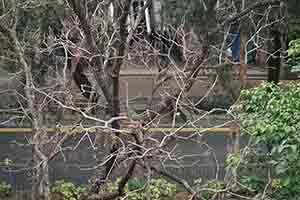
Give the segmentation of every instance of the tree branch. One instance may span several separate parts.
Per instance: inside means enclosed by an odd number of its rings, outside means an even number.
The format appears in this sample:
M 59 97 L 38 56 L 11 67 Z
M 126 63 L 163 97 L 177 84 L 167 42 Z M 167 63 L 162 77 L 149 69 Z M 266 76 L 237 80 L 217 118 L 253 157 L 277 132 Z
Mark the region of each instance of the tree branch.
M 96 47 L 95 42 L 92 36 L 91 29 L 87 19 L 86 20 L 86 15 L 85 10 L 86 0 L 67 0 L 71 6 L 75 14 L 76 14 L 80 21 L 80 25 L 86 37 L 86 41 L 87 43 L 91 48 L 93 52 L 95 52 L 97 48 Z
M 160 170 L 157 168 L 153 166 L 150 167 L 150 168 L 157 173 L 166 177 L 180 184 L 192 195 L 194 195 L 196 193 L 192 188 L 187 182 L 188 181 L 186 181 L 175 176 L 165 171 Z
M 251 6 L 246 9 L 245 8 L 242 12 L 238 13 L 234 16 L 226 20 L 219 26 L 211 31 L 210 30 L 209 37 L 214 34 L 218 32 L 225 26 L 227 26 L 235 22 L 249 13 L 253 10 L 257 8 L 266 6 L 280 4 L 281 0 L 269 0 L 265 1 L 262 1 L 255 4 Z
M 228 19 L 224 22 L 223 22 L 222 26 L 225 26 L 230 24 L 236 21 L 242 17 L 246 15 L 253 10 L 260 7 L 264 7 L 264 6 L 280 4 L 281 0 L 269 0 L 265 1 L 262 1 L 255 4 L 251 6 L 246 9 L 243 10 L 243 11 Z
M 117 42 L 117 44 L 119 43 L 117 60 L 114 66 L 113 72 L 113 76 L 119 76 L 121 66 L 123 62 L 126 44 L 127 32 L 127 27 L 126 23 L 130 8 L 131 2 L 131 0 L 127 0 L 124 7 L 123 6 L 122 14 L 119 21 L 119 42 Z

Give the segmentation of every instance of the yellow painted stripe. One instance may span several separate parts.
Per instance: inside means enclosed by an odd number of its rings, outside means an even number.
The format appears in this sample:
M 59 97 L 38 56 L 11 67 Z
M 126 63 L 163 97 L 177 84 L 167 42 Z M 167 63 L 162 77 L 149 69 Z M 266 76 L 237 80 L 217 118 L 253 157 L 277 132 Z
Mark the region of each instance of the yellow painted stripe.
M 47 128 L 47 132 L 79 132 L 83 132 L 87 131 L 90 132 L 94 132 L 97 130 L 94 128 L 70 128 L 64 127 L 66 128 Z M 0 133 L 30 133 L 32 132 L 32 128 L 0 128 Z
M 144 129 L 148 132 L 154 133 L 165 132 L 174 132 L 176 131 L 180 133 L 203 132 L 208 133 L 231 133 L 233 129 L 227 128 L 183 128 L 179 130 L 177 129 L 179 128 L 147 128 L 149 129 Z M 52 132 L 50 133 L 57 132 L 62 132 L 60 133 L 68 132 L 75 133 L 86 132 L 90 132 L 92 133 L 96 131 L 96 128 L 70 128 L 64 127 L 66 128 L 47 128 L 47 132 Z M 29 128 L 0 128 L 0 134 L 9 133 L 14 133 L 18 134 L 18 133 L 22 134 L 27 133 L 31 133 L 33 129 Z
M 178 132 L 183 133 L 198 132 L 202 132 L 219 133 L 226 133 L 231 132 L 233 131 L 229 128 L 184 128 L 180 129 L 176 128 L 150 128 L 145 130 L 148 130 L 150 132 L 174 132 L 178 130 Z
M 25 133 L 30 132 L 33 130 L 30 128 L 0 128 L 0 133 L 16 133 L 20 132 Z

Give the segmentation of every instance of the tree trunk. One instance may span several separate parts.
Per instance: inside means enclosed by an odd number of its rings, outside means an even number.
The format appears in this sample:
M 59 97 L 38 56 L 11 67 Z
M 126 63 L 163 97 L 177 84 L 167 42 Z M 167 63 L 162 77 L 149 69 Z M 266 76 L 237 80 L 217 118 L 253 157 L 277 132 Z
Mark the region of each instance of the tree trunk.
M 27 100 L 29 109 L 31 116 L 33 137 L 32 141 L 33 147 L 33 170 L 32 193 L 32 200 L 51 200 L 50 191 L 49 177 L 48 172 L 48 165 L 47 158 L 45 154 L 45 144 L 42 142 L 46 141 L 47 133 L 43 129 L 43 112 L 39 109 L 38 104 L 35 88 L 33 81 L 32 70 L 32 65 L 25 61 L 24 51 L 18 40 L 15 32 L 10 32 L 10 36 L 14 43 L 14 49 L 18 57 L 18 59 L 24 70 L 25 76 L 25 93 Z
M 268 61 L 269 70 L 268 71 L 268 82 L 272 82 L 276 84 L 278 83 L 280 79 L 285 77 L 286 73 L 285 69 L 284 68 L 284 58 L 281 58 L 284 52 L 283 50 L 286 45 L 282 46 L 282 42 L 285 41 L 284 37 L 285 37 L 283 33 L 287 31 L 286 30 L 282 30 L 283 28 L 283 24 L 285 24 L 286 23 L 282 21 L 283 13 L 282 11 L 284 7 L 284 0 L 277 4 L 281 6 L 280 7 L 273 10 L 270 15 L 269 19 L 269 23 L 273 23 L 270 28 L 269 31 L 269 38 L 272 40 L 269 40 L 269 48 L 268 52 L 270 52 L 270 57 Z M 281 21 L 279 22 L 274 23 L 276 19 Z
M 118 74 L 113 77 L 113 93 L 111 105 L 111 116 L 114 117 L 118 117 L 120 113 L 120 109 L 119 92 L 119 74 Z M 105 178 L 107 178 L 111 172 L 113 170 L 116 157 L 117 156 L 114 156 L 107 162 L 105 174 Z M 114 154 L 119 148 L 119 142 L 112 142 L 112 146 L 110 152 Z M 121 129 L 120 128 L 120 125 L 118 120 L 116 120 L 112 122 L 112 129 L 117 130 Z M 118 137 L 120 137 L 120 134 L 117 132 L 113 133 Z
M 281 61 L 280 79 L 286 79 L 288 74 L 288 67 L 286 63 L 287 52 L 288 30 L 288 4 L 287 0 L 282 0 L 280 4 L 280 18 L 282 18 L 281 24 L 280 27 L 280 31 L 281 35 L 280 39 L 281 47 L 280 56 L 281 58 L 280 63 Z
M 247 25 L 245 20 L 241 20 L 240 31 L 240 72 L 241 90 L 245 87 L 245 85 L 247 77 L 247 65 L 246 61 L 247 55 L 247 45 L 246 47 L 247 39 Z M 239 12 L 242 12 L 245 8 L 246 4 L 245 0 L 242 0 L 241 11 Z
M 43 133 L 40 128 L 40 130 L 35 130 L 33 134 L 34 134 L 33 139 L 33 167 L 32 188 L 32 200 L 51 200 L 50 187 L 49 174 L 49 170 L 47 158 L 43 153 L 45 148 L 44 147 L 43 140 L 46 140 L 41 137 Z
M 279 82 L 280 74 L 281 62 L 280 53 L 279 49 L 281 48 L 281 42 L 280 40 L 281 36 L 280 31 L 276 30 L 276 28 L 274 28 L 275 30 L 270 31 L 270 35 L 272 39 L 270 42 L 270 51 L 272 54 L 268 62 L 269 69 L 268 72 L 268 82 L 272 82 L 276 84 Z

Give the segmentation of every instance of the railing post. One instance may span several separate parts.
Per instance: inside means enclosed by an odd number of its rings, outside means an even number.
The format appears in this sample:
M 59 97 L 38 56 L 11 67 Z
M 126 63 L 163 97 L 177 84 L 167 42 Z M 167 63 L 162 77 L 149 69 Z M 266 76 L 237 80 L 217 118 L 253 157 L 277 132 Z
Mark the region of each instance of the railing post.
M 227 144 L 227 149 L 228 153 L 238 153 L 240 149 L 240 129 L 238 124 L 236 123 L 238 122 L 232 122 L 230 125 L 231 132 L 229 134 L 229 138 Z
M 237 127 L 237 130 L 236 128 L 232 134 L 233 134 L 233 140 L 234 144 L 232 145 L 234 145 L 233 149 L 233 153 L 238 153 L 240 150 L 240 131 Z
M 240 130 L 239 126 L 237 122 L 232 122 L 230 125 L 231 132 L 229 134 L 229 138 L 227 144 L 227 150 L 228 154 L 235 154 L 239 153 L 240 149 Z M 232 182 L 233 184 L 233 189 L 236 185 L 236 182 L 237 174 L 235 169 L 232 169 L 229 174 L 226 174 L 225 179 L 226 182 Z

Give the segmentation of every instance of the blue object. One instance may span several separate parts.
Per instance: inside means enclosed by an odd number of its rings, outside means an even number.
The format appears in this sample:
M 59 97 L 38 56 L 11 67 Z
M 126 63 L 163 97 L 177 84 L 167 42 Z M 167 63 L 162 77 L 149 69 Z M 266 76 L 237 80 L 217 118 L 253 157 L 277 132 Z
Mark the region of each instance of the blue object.
M 228 38 L 229 48 L 231 49 L 233 62 L 239 62 L 240 60 L 240 33 L 236 32 L 233 32 L 232 34 L 231 32 Z M 252 51 L 252 52 L 247 54 L 248 57 L 247 60 L 248 61 L 247 64 L 253 64 L 255 59 L 255 51 Z M 248 43 L 247 47 L 247 51 L 251 51 L 254 48 L 254 42 L 252 41 Z
M 16 123 L 12 121 L 8 120 L 7 121 L 1 122 L 0 123 L 0 128 L 8 128 L 17 127 Z
M 232 44 L 231 48 L 233 60 L 235 62 L 239 62 L 240 54 L 240 33 L 231 33 L 230 36 L 230 43 Z

